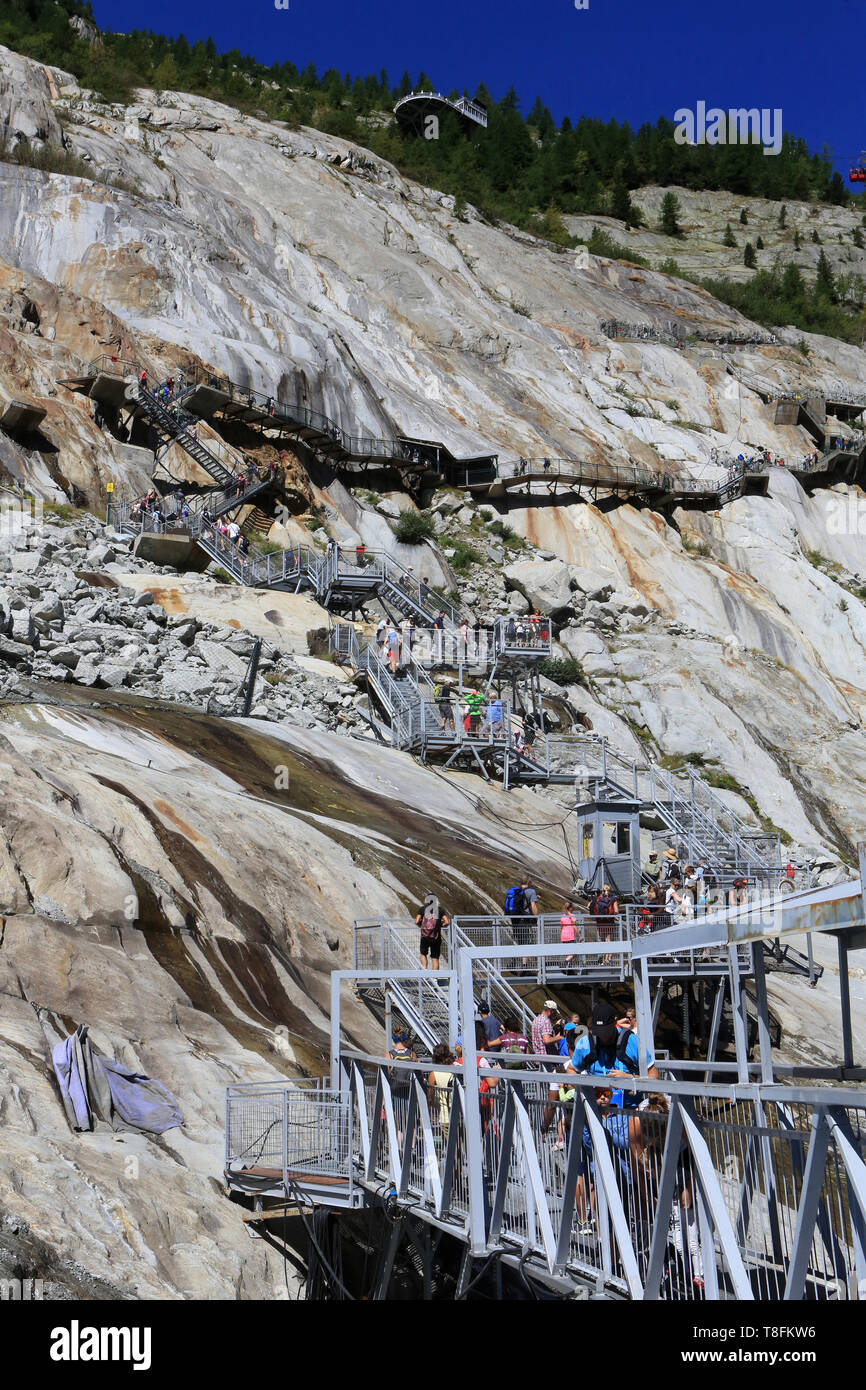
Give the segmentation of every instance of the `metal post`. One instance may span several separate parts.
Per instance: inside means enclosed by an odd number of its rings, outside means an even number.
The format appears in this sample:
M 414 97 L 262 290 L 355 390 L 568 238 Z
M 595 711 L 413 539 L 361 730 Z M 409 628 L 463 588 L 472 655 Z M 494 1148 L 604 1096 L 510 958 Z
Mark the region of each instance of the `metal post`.
M 738 1079 L 741 1084 L 747 1084 L 749 1080 L 748 1061 L 748 1042 L 745 997 L 741 989 L 737 946 L 728 946 L 729 974 L 731 990 L 733 1029 L 738 1072 Z
M 709 1037 L 707 1045 L 707 1063 L 714 1061 L 720 1028 L 725 990 L 725 981 L 723 976 L 718 982 L 714 1002 Z M 712 1073 L 710 1068 L 704 1074 L 705 1085 L 710 1083 Z
M 253 703 L 256 680 L 262 645 L 262 638 L 256 638 L 250 658 L 244 685 L 243 717 L 248 717 Z
M 759 1053 L 762 1082 L 769 1083 L 774 1082 L 771 1043 L 768 1020 L 768 1009 L 763 941 L 758 941 L 751 944 L 753 973 L 755 984 Z
M 462 951 L 460 959 L 460 1017 L 463 1040 L 463 1069 L 465 1109 L 464 1119 L 466 1135 L 465 1161 L 468 1168 L 469 1226 L 470 1247 L 473 1253 L 484 1253 L 487 1244 L 485 1191 L 483 1161 L 483 1142 L 480 1107 L 478 1062 L 474 1031 L 474 1019 L 475 1011 L 471 957 L 469 951 Z
M 639 1073 L 642 1077 L 647 1075 L 647 1066 L 655 1064 L 653 1015 L 650 999 L 648 964 L 645 959 L 638 957 L 633 960 L 633 970 L 635 1005 L 639 1049 L 640 1069 Z M 648 1052 L 650 1060 L 648 1064 L 645 1060 Z
M 392 1002 L 390 989 L 386 987 L 384 991 L 384 1006 L 385 1050 L 387 1054 L 391 1049 L 393 1036 L 392 1029 Z
M 847 940 L 843 932 L 838 932 L 837 937 L 837 946 L 840 992 L 840 1006 L 842 1038 L 843 1068 L 849 1069 L 854 1067 L 851 1013 L 850 986 L 848 967 L 848 947 Z
M 340 1044 L 340 992 L 343 972 L 335 971 L 331 975 L 330 1002 L 330 1044 L 331 1084 L 333 1089 L 338 1089 L 340 1078 L 340 1062 L 339 1058 Z

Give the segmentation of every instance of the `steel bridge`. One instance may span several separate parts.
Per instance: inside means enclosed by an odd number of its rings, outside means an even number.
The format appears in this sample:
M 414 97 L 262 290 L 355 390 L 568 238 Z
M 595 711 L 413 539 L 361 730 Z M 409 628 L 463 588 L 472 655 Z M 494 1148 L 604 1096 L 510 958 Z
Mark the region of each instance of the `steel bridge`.
M 854 1063 L 848 978 L 848 952 L 866 949 L 866 847 L 861 847 L 861 879 L 850 883 L 710 914 L 697 922 L 636 938 L 551 945 L 476 946 L 461 926 L 438 978 L 414 968 L 363 966 L 331 976 L 331 1077 L 307 1082 L 266 1082 L 231 1086 L 227 1090 L 225 1180 L 230 1194 L 253 1209 L 246 1220 L 263 1225 L 297 1211 L 387 1210 L 389 1233 L 376 1297 L 385 1297 L 400 1242 L 409 1239 L 431 1259 L 446 1236 L 463 1250 L 457 1297 L 468 1292 L 482 1271 L 500 1262 L 554 1295 L 663 1300 L 856 1299 L 866 1296 L 866 1069 Z M 470 1044 L 457 1062 L 417 1062 L 352 1050 L 341 1041 L 340 1002 L 343 985 L 383 985 L 425 1005 L 438 996 L 437 1037 L 473 1039 L 478 988 L 510 987 L 502 968 L 522 956 L 560 964 L 568 952 L 597 967 L 602 956 L 628 958 L 640 1043 L 640 1074 L 616 1076 L 623 1100 L 617 1104 L 608 1078 L 573 1073 L 552 1083 L 549 1057 L 503 1055 L 493 1071 Z M 841 1065 L 830 1068 L 781 1065 L 772 1058 L 762 944 L 768 937 L 832 932 L 839 954 Z M 735 1062 L 680 1061 L 657 1054 L 650 986 L 652 971 L 686 950 L 708 953 L 731 987 Z M 743 982 L 751 974 L 757 1009 L 757 1060 L 749 1060 Z

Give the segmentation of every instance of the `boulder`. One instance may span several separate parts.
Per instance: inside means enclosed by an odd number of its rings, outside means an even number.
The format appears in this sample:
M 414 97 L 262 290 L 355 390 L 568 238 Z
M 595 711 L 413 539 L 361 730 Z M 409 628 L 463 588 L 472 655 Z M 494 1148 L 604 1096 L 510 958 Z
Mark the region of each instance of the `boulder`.
M 505 567 L 504 576 L 507 587 L 523 594 L 532 608 L 536 608 L 544 614 L 555 614 L 569 608 L 571 601 L 571 585 L 568 565 L 559 560 L 530 560 L 516 562 Z
M 572 587 L 579 590 L 589 598 L 601 600 L 605 598 L 614 591 L 616 581 L 612 576 L 608 576 L 579 565 L 570 564 L 568 570 Z

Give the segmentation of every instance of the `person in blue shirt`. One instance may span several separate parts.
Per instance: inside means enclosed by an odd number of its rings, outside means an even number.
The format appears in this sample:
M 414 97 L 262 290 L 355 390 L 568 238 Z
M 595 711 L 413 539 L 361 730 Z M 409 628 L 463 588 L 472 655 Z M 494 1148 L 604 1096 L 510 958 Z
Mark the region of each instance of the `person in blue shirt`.
M 599 1002 L 592 1012 L 588 1033 L 577 1041 L 565 1071 L 576 1074 L 583 1073 L 611 1078 L 637 1075 L 640 1071 L 640 1054 L 637 1034 L 632 1030 L 618 1030 L 615 1011 L 611 1005 Z M 604 1116 L 603 1123 L 616 1149 L 620 1150 L 620 1167 L 625 1179 L 629 1179 L 628 1154 L 637 1149 L 640 1139 L 640 1121 L 635 1113 L 640 1097 L 634 1092 L 612 1089 L 610 1098 L 615 1111 Z M 584 1177 L 580 1176 L 577 1188 L 577 1207 L 580 1220 L 580 1234 L 588 1236 L 592 1227 L 587 1215 Z M 592 1154 L 592 1142 L 588 1127 L 584 1125 L 583 1146 L 588 1154 Z M 647 1075 L 658 1079 L 659 1073 L 646 1052 Z

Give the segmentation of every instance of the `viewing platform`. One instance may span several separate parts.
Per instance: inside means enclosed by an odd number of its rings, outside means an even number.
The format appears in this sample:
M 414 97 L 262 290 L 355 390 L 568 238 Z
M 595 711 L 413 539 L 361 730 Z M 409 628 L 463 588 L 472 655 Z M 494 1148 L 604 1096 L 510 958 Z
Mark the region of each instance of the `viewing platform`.
M 406 131 L 423 133 L 426 119 L 430 116 L 441 117 L 445 111 L 452 111 L 458 116 L 464 129 L 470 131 L 476 128 L 487 129 L 488 117 L 486 107 L 465 97 L 453 100 L 438 92 L 414 91 L 397 101 L 394 113 L 401 128 Z
M 37 430 L 46 416 L 46 409 L 34 403 L 14 399 L 5 403 L 0 402 L 0 429 L 11 436 L 25 436 Z

